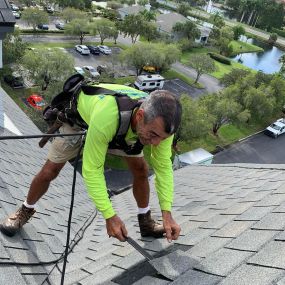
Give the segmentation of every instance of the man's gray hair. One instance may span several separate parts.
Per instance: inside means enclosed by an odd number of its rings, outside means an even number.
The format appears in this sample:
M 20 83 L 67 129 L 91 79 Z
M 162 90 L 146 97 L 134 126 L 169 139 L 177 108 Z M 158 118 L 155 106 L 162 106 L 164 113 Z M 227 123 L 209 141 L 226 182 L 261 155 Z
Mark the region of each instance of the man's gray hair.
M 174 94 L 166 90 L 156 90 L 150 93 L 150 94 L 142 104 L 140 108 L 144 110 L 144 123 L 148 123 L 159 117 L 163 119 L 164 124 L 165 132 L 169 134 L 174 134 L 177 130 L 179 126 L 181 121 L 182 109 L 181 105 L 179 101 Z

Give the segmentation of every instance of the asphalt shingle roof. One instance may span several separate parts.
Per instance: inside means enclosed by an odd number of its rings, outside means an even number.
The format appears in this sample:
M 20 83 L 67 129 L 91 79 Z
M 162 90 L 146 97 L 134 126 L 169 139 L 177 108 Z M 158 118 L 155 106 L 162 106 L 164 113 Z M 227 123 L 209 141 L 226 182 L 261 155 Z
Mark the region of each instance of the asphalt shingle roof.
M 64 284 L 125 284 L 144 284 L 153 285 L 176 284 L 212 285 L 217 284 L 228 285 L 255 284 L 253 285 L 285 284 L 285 232 L 285 165 L 244 165 L 234 164 L 230 165 L 192 166 L 180 169 L 175 172 L 175 197 L 173 207 L 173 216 L 182 228 L 181 236 L 177 241 L 170 243 L 163 239 L 141 238 L 137 222 L 135 201 L 130 191 L 111 197 L 114 207 L 126 225 L 130 236 L 136 240 L 153 256 L 160 259 L 164 265 L 161 269 L 173 273 L 173 281 L 166 280 L 153 269 L 129 244 L 120 242 L 107 236 L 104 219 L 99 213 L 87 227 L 88 223 L 96 214 L 93 204 L 87 196 L 82 179 L 78 177 L 77 181 L 71 238 L 77 240 L 84 230 L 83 237 L 69 254 Z M 47 194 L 38 202 L 36 215 L 13 239 L 0 234 L 0 263 L 7 262 L 36 263 L 40 261 L 49 261 L 58 258 L 64 250 L 73 168 L 67 164 L 58 178 L 52 184 Z M 0 141 L 0 220 L 12 212 L 21 204 L 27 193 L 30 182 L 45 160 L 47 149 L 38 149 L 37 140 Z M 0 284 L 59 284 L 62 264 L 29 266 L 19 265 L 0 265 Z M 40 133 L 35 126 L 4 92 L 0 89 L 1 95 L 4 100 L 4 110 L 23 135 Z M 154 182 L 151 178 L 151 207 L 154 216 L 160 217 L 160 211 L 154 188 Z M 2 135 L 11 135 L 6 129 Z

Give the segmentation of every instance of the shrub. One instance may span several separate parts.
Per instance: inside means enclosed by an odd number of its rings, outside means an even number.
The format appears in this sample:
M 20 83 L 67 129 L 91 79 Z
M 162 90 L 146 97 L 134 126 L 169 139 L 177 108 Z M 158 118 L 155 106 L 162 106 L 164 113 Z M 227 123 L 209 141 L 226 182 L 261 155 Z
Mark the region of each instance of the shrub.
M 219 54 L 210 52 L 208 53 L 211 58 L 219 62 L 224 64 L 231 65 L 231 60 L 228 58 Z
M 278 29 L 274 28 L 272 28 L 272 32 L 276 33 L 277 34 L 280 36 L 285 37 L 285 31 L 283 30 Z

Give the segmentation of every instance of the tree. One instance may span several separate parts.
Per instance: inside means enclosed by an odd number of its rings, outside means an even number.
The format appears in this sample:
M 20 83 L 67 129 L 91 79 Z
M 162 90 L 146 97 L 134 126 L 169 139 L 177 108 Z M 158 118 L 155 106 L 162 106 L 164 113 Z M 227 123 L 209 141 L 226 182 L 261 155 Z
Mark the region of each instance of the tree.
M 232 28 L 234 36 L 234 38 L 233 36 L 234 40 L 239 40 L 240 36 L 245 34 L 245 30 L 243 26 L 239 25 L 238 25 L 236 26 L 235 26 Z
M 124 35 L 126 36 L 130 36 L 133 44 L 134 43 L 135 43 L 139 35 L 143 33 L 145 28 L 146 21 L 145 21 L 143 16 L 140 14 L 135 15 L 131 14 L 131 15 L 126 16 L 123 20 L 119 25 L 119 28 Z
M 149 42 L 158 38 L 159 38 L 159 32 L 158 32 L 156 24 L 151 22 L 146 22 L 145 25 L 144 29 L 141 34 L 143 36 L 147 39 L 148 43 Z
M 199 100 L 194 100 L 188 95 L 182 95 L 180 98 L 180 102 L 182 106 L 182 115 L 180 127 L 178 132 L 179 134 L 179 139 L 184 141 L 189 142 L 194 138 L 202 137 L 202 136 L 206 135 L 211 128 L 211 124 L 205 107 L 199 104 Z
M 117 33 L 117 29 L 114 23 L 111 21 L 107 19 L 98 19 L 100 20 L 95 20 L 94 22 L 90 24 L 90 31 L 94 36 L 94 30 L 96 30 L 100 37 L 101 43 L 102 46 L 103 44 L 105 39 L 114 37 L 115 33 Z
M 63 8 L 70 7 L 71 7 L 82 10 L 86 9 L 90 9 L 91 7 L 91 2 L 93 1 L 87 0 L 56 0 L 56 2 L 59 6 Z
M 250 71 L 242 69 L 235 68 L 230 71 L 230 72 L 225 74 L 221 79 L 220 82 L 227 87 L 231 85 L 233 85 L 238 81 L 246 77 L 250 72 Z
M 180 35 L 182 36 L 180 37 L 185 37 L 189 40 L 195 40 L 195 39 L 200 37 L 201 32 L 200 31 L 197 27 L 195 23 L 189 20 L 188 20 L 184 23 L 178 22 L 173 26 L 172 30 Z
M 268 43 L 272 45 L 276 42 L 278 37 L 277 33 L 271 33 L 268 40 Z
M 285 73 L 285 54 L 283 54 L 279 59 L 279 63 L 281 63 L 281 67 L 280 68 L 279 73 L 284 75 Z
M 12 33 L 7 34 L 6 37 L 3 42 L 3 62 L 6 64 L 14 63 L 21 59 L 23 56 L 27 47 L 28 47 L 28 43 L 27 42 L 23 42 L 20 33 L 19 29 L 14 29 L 16 30 Z
M 70 35 L 79 36 L 80 44 L 82 45 L 84 38 L 87 33 L 89 33 L 89 25 L 84 18 L 82 19 L 75 19 L 65 25 L 65 28 L 64 33 L 68 35 Z
M 223 16 L 219 16 L 221 15 L 217 12 L 217 13 L 211 15 L 209 19 L 210 22 L 213 23 L 214 27 L 219 28 L 221 28 L 225 26 L 225 23 L 222 17 Z
M 54 49 L 52 50 L 48 50 L 34 51 L 30 50 L 26 52 L 20 62 L 20 66 L 24 68 L 23 72 L 28 79 L 33 82 L 37 85 L 41 86 L 41 90 L 46 92 L 45 96 L 50 98 L 61 90 L 63 82 L 73 73 L 74 61 L 73 57 L 70 55 L 65 53 L 58 49 Z
M 197 73 L 197 75 L 194 83 L 195 85 L 198 81 L 201 75 L 205 73 L 210 73 L 215 71 L 216 69 L 214 60 L 211 59 L 208 55 L 202 54 L 196 54 L 192 55 L 189 61 L 191 67 L 192 66 L 194 68 Z
M 212 94 L 202 97 L 201 98 L 201 104 L 206 108 L 207 114 L 211 115 L 208 117 L 212 124 L 212 131 L 214 135 L 218 136 L 218 131 L 222 125 L 238 119 L 238 115 L 242 112 L 242 107 L 232 98 L 222 91 L 216 94 Z
M 121 52 L 120 59 L 130 66 L 133 66 L 136 70 L 137 75 L 141 74 L 142 70 L 145 65 L 149 65 L 154 66 L 161 71 L 169 68 L 171 64 L 178 60 L 180 56 L 180 52 L 178 48 L 174 45 L 168 45 L 160 43 L 140 43 L 135 45 Z
M 37 8 L 26 8 L 22 13 L 22 18 L 28 25 L 33 27 L 33 30 L 37 30 L 36 29 L 39 24 L 47 24 L 49 21 L 47 13 Z
M 191 6 L 187 3 L 183 2 L 179 4 L 177 10 L 178 13 L 186 17 L 189 15 L 189 11 L 191 10 Z
M 233 32 L 231 28 L 229 27 L 222 27 L 219 32 L 219 36 L 215 39 L 213 39 L 214 45 L 219 48 L 220 55 L 221 54 L 227 56 L 229 56 L 231 53 L 233 49 L 230 43 L 233 39 Z
M 156 13 L 153 11 L 149 11 L 145 9 L 146 10 L 141 11 L 140 13 L 146 21 L 155 21 L 156 19 Z
M 68 7 L 64 9 L 61 14 L 62 18 L 64 19 L 66 23 L 68 23 L 75 19 L 85 19 L 87 15 L 86 13 L 82 11 L 71 7 Z

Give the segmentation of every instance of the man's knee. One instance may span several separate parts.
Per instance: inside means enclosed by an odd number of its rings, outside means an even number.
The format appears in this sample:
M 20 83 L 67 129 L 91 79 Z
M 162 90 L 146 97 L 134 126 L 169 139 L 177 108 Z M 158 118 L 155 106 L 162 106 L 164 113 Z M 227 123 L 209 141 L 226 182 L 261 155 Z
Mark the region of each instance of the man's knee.
M 132 173 L 135 178 L 146 179 L 148 178 L 148 173 L 149 169 L 147 164 L 145 160 L 142 158 L 138 159 L 137 159 L 132 162 L 130 169 Z
M 47 182 L 54 180 L 57 177 L 64 165 L 64 163 L 59 163 L 61 164 L 54 163 L 50 161 L 47 161 L 47 162 L 42 168 L 38 175 L 38 178 Z

